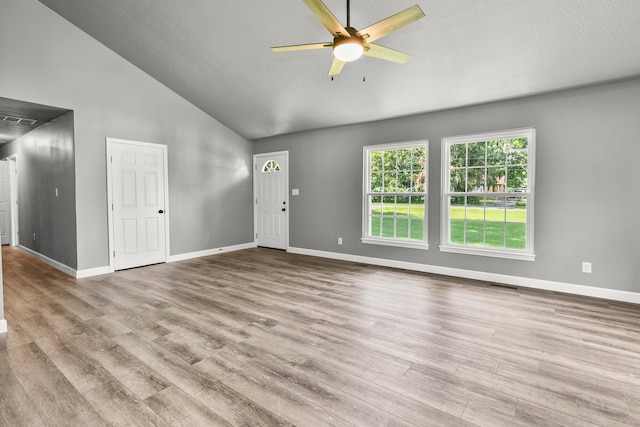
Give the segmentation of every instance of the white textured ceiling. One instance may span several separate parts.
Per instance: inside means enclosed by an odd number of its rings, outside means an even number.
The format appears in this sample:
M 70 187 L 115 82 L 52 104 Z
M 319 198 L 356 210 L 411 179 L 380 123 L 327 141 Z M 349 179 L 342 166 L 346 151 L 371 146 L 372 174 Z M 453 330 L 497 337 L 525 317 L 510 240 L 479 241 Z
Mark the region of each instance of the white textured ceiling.
M 299 52 L 273 53 L 270 46 L 330 41 L 332 37 L 301 0 L 258 1 L 254 0 L 38 0 L 242 136 L 251 139 L 304 130 L 364 122 L 528 95 L 640 75 L 640 0 L 418 0 L 426 17 L 375 42 L 410 54 L 414 57 L 404 66 L 367 57 L 348 65 L 333 82 L 326 76 L 332 58 L 330 49 Z M 416 0 L 351 0 L 351 25 L 359 29 L 415 4 Z M 324 0 L 340 21 L 345 22 L 345 0 Z

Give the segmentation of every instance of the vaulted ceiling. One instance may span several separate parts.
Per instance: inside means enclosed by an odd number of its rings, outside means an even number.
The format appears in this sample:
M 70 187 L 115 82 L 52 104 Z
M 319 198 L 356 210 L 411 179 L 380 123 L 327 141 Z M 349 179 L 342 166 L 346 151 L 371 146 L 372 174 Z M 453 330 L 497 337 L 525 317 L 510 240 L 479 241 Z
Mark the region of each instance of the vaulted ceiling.
M 331 41 L 331 36 L 302 0 L 257 1 L 253 0 L 214 1 L 210 0 L 39 0 L 44 4 L 242 136 L 252 139 L 286 133 L 376 120 L 512 98 L 640 75 L 640 1 L 636 0 L 418 0 L 426 17 L 377 41 L 381 45 L 413 54 L 412 59 L 404 66 L 367 57 L 349 64 L 333 82 L 327 75 L 332 56 L 329 49 L 299 52 L 273 53 L 270 46 Z M 362 28 L 415 4 L 416 0 L 351 0 L 351 25 L 356 28 Z M 346 0 L 324 0 L 327 6 L 341 22 L 346 22 Z

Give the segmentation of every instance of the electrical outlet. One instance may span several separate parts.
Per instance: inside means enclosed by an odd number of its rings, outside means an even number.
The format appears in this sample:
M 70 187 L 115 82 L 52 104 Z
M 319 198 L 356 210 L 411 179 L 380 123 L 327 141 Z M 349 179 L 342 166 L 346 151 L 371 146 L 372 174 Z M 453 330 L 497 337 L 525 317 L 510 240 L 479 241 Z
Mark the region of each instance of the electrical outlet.
M 338 245 L 342 245 L 343 241 L 342 242 L 342 237 L 338 237 Z
M 582 265 L 582 272 L 584 273 L 588 273 L 588 274 L 592 273 L 592 266 L 591 262 L 583 262 Z

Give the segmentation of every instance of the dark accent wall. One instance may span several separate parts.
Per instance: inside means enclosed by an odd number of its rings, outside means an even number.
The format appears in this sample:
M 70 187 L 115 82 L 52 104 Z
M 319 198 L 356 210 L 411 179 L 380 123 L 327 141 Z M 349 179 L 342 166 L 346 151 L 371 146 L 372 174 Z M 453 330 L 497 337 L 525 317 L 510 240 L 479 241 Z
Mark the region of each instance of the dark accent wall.
M 73 269 L 77 269 L 76 202 L 75 182 L 74 127 L 74 114 L 71 112 L 38 128 L 0 148 L 0 159 L 17 153 L 19 217 L 19 241 L 21 245 Z
M 640 292 L 640 193 L 638 163 L 640 156 L 640 79 L 638 79 L 489 104 L 363 124 L 281 136 L 255 141 L 255 153 L 285 150 L 290 151 L 290 187 L 300 189 L 300 195 L 290 197 L 290 243 L 293 247 L 402 261 L 625 291 Z M 440 236 L 441 146 L 443 137 L 519 128 L 535 126 L 537 134 L 535 196 L 535 262 L 439 252 Z M 360 240 L 362 227 L 363 145 L 425 139 L 429 139 L 428 251 L 362 244 Z M 593 262 L 593 274 L 585 274 L 581 272 L 582 261 Z M 343 246 L 337 246 L 337 236 L 343 237 Z

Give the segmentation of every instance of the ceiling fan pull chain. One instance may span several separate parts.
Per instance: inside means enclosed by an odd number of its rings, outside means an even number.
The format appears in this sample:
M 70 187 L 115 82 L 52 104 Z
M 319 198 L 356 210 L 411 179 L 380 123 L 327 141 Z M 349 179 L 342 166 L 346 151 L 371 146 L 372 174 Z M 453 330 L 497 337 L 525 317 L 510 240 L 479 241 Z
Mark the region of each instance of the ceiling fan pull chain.
M 363 83 L 366 82 L 366 61 L 362 61 L 363 66 L 362 64 L 363 76 L 362 81 Z

